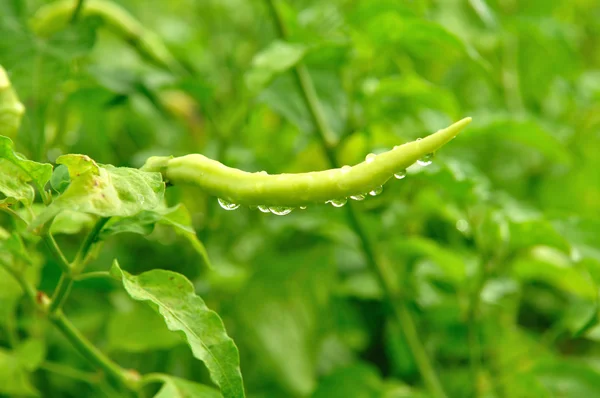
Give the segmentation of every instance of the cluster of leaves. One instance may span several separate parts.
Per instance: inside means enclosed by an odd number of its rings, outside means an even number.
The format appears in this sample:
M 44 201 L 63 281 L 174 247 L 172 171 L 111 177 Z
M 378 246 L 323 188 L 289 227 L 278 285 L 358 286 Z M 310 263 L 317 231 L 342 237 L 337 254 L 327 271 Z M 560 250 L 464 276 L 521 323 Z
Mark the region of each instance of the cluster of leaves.
M 383 291 L 370 269 L 362 245 L 341 210 L 323 204 L 282 218 L 246 209 L 223 212 L 214 199 L 191 187 L 165 187 L 160 175 L 136 170 L 149 155 L 178 155 L 196 151 L 247 171 L 298 172 L 329 168 L 313 118 L 291 69 L 305 64 L 322 107 L 338 161 L 354 165 L 366 155 L 424 135 L 466 115 L 474 117 L 468 133 L 456 139 L 427 167 L 411 167 L 405 179 L 388 184 L 381 195 L 356 204 L 379 261 L 388 265 L 403 297 L 396 298 L 414 319 L 420 338 L 448 396 L 575 397 L 600 395 L 598 282 L 600 278 L 599 159 L 600 141 L 600 53 L 600 5 L 586 0 L 494 1 L 291 0 L 275 2 L 287 34 L 283 39 L 266 1 L 223 0 L 155 2 L 116 0 L 169 47 L 176 61 L 156 62 L 132 40 L 126 41 L 102 17 L 85 14 L 56 31 L 42 36 L 32 22 L 45 0 L 0 1 L 0 61 L 26 109 L 19 132 L 11 121 L 20 113 L 13 94 L 6 91 L 0 74 L 0 135 L 6 136 L 0 144 L 0 395 L 114 396 L 113 387 L 44 318 L 39 306 L 27 300 L 27 285 L 50 295 L 62 273 L 59 262 L 42 242 L 44 233 L 53 233 L 67 258 L 76 258 L 86 232 L 103 222 L 84 264 L 91 277 L 76 280 L 62 310 L 85 336 L 124 369 L 136 369 L 145 383 L 163 382 L 156 396 L 220 396 L 215 383 L 225 397 L 242 396 L 240 370 L 247 395 L 254 397 L 429 397 L 403 325 L 390 314 Z M 111 278 L 101 278 L 115 260 Z M 26 284 L 20 285 L 8 273 L 17 274 Z

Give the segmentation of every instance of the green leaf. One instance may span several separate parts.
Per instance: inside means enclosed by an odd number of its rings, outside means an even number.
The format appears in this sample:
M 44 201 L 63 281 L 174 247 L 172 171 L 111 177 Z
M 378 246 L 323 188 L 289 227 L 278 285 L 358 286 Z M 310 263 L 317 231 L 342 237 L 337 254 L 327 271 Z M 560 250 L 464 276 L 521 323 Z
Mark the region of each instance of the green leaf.
M 41 395 L 39 393 L 31 383 L 29 379 L 29 372 L 26 367 L 19 359 L 19 357 L 16 353 L 0 348 L 0 394 L 6 394 L 10 396 L 16 396 L 37 397 Z
M 575 258 L 589 258 L 600 262 L 600 236 L 598 232 L 600 229 L 600 220 L 590 218 L 576 217 L 569 217 L 568 219 L 558 220 L 553 223 L 557 230 L 568 240 L 572 247 L 574 252 L 573 254 Z
M 600 373 L 595 370 L 586 364 L 573 361 L 561 360 L 563 361 L 548 361 L 540 362 L 533 372 L 537 378 L 546 389 L 548 389 L 553 397 L 573 398 L 586 397 L 593 397 L 600 396 Z
M 0 268 L 0 326 L 8 326 L 10 318 L 12 319 L 15 309 L 22 294 L 22 290 L 16 281 L 1 265 Z M 4 261 L 0 257 L 0 262 Z
M 544 156 L 549 160 L 560 163 L 567 164 L 571 163 L 571 156 L 568 152 L 563 144 L 547 129 L 540 123 L 534 119 L 530 118 L 502 117 L 495 117 L 491 116 L 486 119 L 486 115 L 482 115 L 481 120 L 472 130 L 466 139 L 473 145 L 485 147 L 491 145 L 496 146 L 500 143 L 506 144 L 511 143 L 526 147 L 529 151 L 529 157 L 532 150 L 536 151 Z M 506 153 L 511 148 L 507 148 Z
M 305 102 L 298 88 L 298 84 L 291 76 L 281 75 L 259 95 L 258 100 L 265 103 L 276 112 L 287 119 L 305 133 L 314 132 L 316 128 Z M 337 73 L 327 70 L 323 71 L 311 68 L 307 68 L 312 79 L 322 107 L 326 120 L 332 131 L 340 133 L 345 129 L 345 119 L 348 112 L 348 100 L 343 88 L 343 83 Z
M 98 165 L 86 155 L 64 155 L 57 159 L 57 164 L 64 164 L 68 169 L 71 183 L 64 193 L 55 200 L 37 218 L 32 224 L 32 228 L 42 225 L 63 210 L 71 210 L 105 217 L 120 216 L 132 216 L 142 211 L 155 208 L 162 202 L 165 186 L 160 173 L 146 172 L 130 168 L 119 168 L 109 165 Z
M 46 348 L 45 341 L 41 339 L 30 338 L 19 345 L 15 351 L 15 356 L 23 367 L 24 368 L 29 371 L 34 371 L 39 367 L 46 357 Z
M 0 191 L 5 197 L 4 199 L 0 199 L 0 204 L 4 203 L 9 204 L 18 201 L 28 205 L 33 202 L 35 194 L 33 187 L 27 182 L 31 179 L 19 168 L 5 159 L 0 159 Z
M 188 210 L 184 205 L 180 204 L 173 207 L 163 207 L 156 209 L 143 211 L 131 217 L 113 218 L 103 229 L 100 235 L 101 240 L 113 235 L 126 232 L 147 235 L 153 232 L 156 225 L 164 225 L 173 228 L 176 233 L 187 240 L 202 259 L 205 265 L 212 267 L 206 249 L 202 243 L 198 238 L 195 231 L 192 226 L 192 221 Z
M 514 276 L 521 280 L 530 281 L 542 281 L 558 289 L 578 295 L 583 298 L 591 300 L 596 300 L 598 294 L 596 285 L 587 271 L 585 271 L 572 262 L 568 256 L 554 248 L 543 246 L 538 246 L 533 248 L 528 252 L 514 260 L 511 267 Z
M 37 285 L 39 277 L 39 268 L 32 266 L 31 254 L 24 245 L 22 240 L 16 232 L 10 233 L 0 226 L 0 326 L 13 327 L 12 320 L 19 301 L 23 294 L 22 289 L 8 270 L 4 269 L 10 267 L 11 271 L 22 273 L 31 284 Z
M 279 40 L 275 40 L 265 49 L 254 56 L 252 63 L 252 67 L 246 74 L 245 78 L 247 87 L 253 92 L 257 92 L 265 87 L 278 75 L 290 69 L 300 62 L 308 50 L 304 45 L 288 43 Z
M 90 214 L 69 210 L 67 209 L 58 214 L 53 221 L 51 228 L 51 232 L 54 234 L 63 234 L 72 235 L 80 233 L 84 229 L 92 227 L 96 220 L 94 216 Z
M 562 320 L 564 326 L 574 338 L 583 335 L 595 326 L 598 321 L 599 307 L 597 301 L 582 300 L 574 298 L 572 303 L 567 307 L 566 312 Z
M 25 111 L 23 104 L 19 100 L 9 80 L 6 72 L 0 64 L 0 135 L 14 138 L 19 129 L 22 117 Z
M 168 375 L 158 374 L 151 374 L 151 379 L 147 383 L 159 379 L 163 381 L 162 387 L 154 397 L 155 398 L 194 398 L 198 397 L 207 398 L 219 398 L 223 396 L 216 390 L 210 387 L 179 378 Z
M 359 364 L 336 370 L 333 374 L 329 375 L 321 380 L 315 392 L 313 393 L 312 398 L 344 398 L 348 397 L 363 398 L 378 398 L 382 396 L 383 384 L 380 376 L 375 368 L 366 364 L 359 363 Z
M 92 49 L 96 36 L 97 21 L 86 20 L 76 24 L 72 24 L 51 37 L 41 38 L 33 33 L 27 23 L 12 16 L 7 15 L 0 20 L 0 37 L 11 40 L 0 40 L 0 52 L 4 66 L 11 74 L 14 86 L 18 88 L 20 96 L 25 99 L 32 97 L 39 99 L 49 100 L 56 89 L 74 71 L 70 64 L 73 60 L 86 54 Z M 44 68 L 39 68 L 35 65 L 39 62 L 43 64 Z M 35 117 L 33 110 L 29 117 Z
M 445 89 L 429 82 L 415 73 L 409 74 L 408 73 L 400 76 L 391 76 L 370 82 L 367 88 L 363 89 L 366 93 L 369 99 L 367 105 L 376 109 L 376 112 L 388 115 L 393 118 L 397 117 L 398 113 L 406 112 L 415 109 L 438 109 L 454 119 L 459 117 L 459 108 L 458 103 L 455 97 L 452 93 Z
M 70 184 L 70 180 L 68 168 L 64 165 L 60 165 L 55 168 L 50 181 L 52 187 L 57 193 L 62 194 Z
M 178 344 L 182 343 L 182 339 L 176 334 L 168 330 L 162 318 L 154 311 L 144 304 L 127 300 L 120 300 L 121 296 L 117 296 L 117 309 L 110 319 L 107 326 L 107 336 L 108 344 L 110 349 L 128 352 L 145 352 L 156 350 L 172 348 Z M 152 333 L 148 333 L 151 329 Z
M 131 275 L 121 269 L 115 260 L 110 272 L 121 280 L 128 294 L 135 300 L 145 301 L 163 317 L 170 330 L 183 332 L 190 346 L 195 357 L 203 361 L 207 367 L 213 380 L 220 388 L 225 398 L 245 397 L 242 378 L 239 366 L 239 353 L 233 341 L 227 334 L 222 321 L 216 313 L 208 309 L 202 299 L 194 293 L 194 286 L 182 275 L 174 272 L 162 270 L 154 270 L 146 272 L 138 276 Z
M 251 347 L 251 351 L 260 354 L 255 367 L 273 375 L 282 387 L 286 388 L 287 396 L 305 396 L 314 390 L 317 375 L 316 359 L 320 338 L 320 315 L 329 313 L 329 298 L 334 281 L 334 268 L 330 266 L 333 255 L 331 247 L 317 245 L 305 250 L 287 253 L 278 252 L 276 257 L 270 250 L 256 262 L 261 268 L 252 277 L 237 299 L 236 313 L 240 327 L 243 331 L 244 343 Z
M 466 260 L 459 252 L 450 250 L 440 245 L 434 241 L 422 238 L 408 238 L 394 244 L 393 249 L 399 256 L 418 259 L 424 257 L 429 259 L 434 262 L 439 269 L 436 274 L 446 280 L 458 285 L 464 282 L 466 278 L 466 268 L 465 266 Z
M 29 204 L 33 203 L 34 194 L 33 190 L 28 183 L 31 182 L 36 186 L 38 190 L 43 190 L 46 183 L 50 180 L 52 173 L 52 166 L 49 164 L 45 164 L 27 160 L 20 155 L 14 152 L 14 145 L 11 139 L 0 135 L 0 171 L 0 192 L 7 197 Z

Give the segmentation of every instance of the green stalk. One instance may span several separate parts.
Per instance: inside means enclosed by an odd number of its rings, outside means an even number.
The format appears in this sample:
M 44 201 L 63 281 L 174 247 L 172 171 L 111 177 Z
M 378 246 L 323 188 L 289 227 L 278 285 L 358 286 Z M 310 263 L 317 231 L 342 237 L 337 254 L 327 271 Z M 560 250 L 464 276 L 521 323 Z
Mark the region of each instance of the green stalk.
M 34 306 L 38 305 L 36 297 L 37 295 L 36 289 L 30 285 L 23 275 L 15 270 L 7 264 L 0 260 L 0 267 L 4 268 L 17 282 L 23 291 L 26 296 L 31 302 Z
M 71 273 L 65 273 L 63 272 L 60 278 L 57 286 L 52 297 L 49 309 L 50 315 L 61 309 L 70 293 L 73 283 L 73 278 Z
M 42 239 L 57 262 L 62 271 L 62 273 L 58 284 L 54 291 L 49 309 L 49 313 L 53 313 L 60 309 L 64 303 L 71 289 L 73 281 L 72 280 L 72 268 L 68 261 L 64 255 L 50 232 L 51 225 L 53 220 L 50 220 L 44 227 L 41 234 Z
M 135 392 L 137 387 L 136 382 L 128 377 L 126 372 L 89 342 L 68 320 L 62 312 L 61 307 L 67 297 L 73 282 L 72 268 L 49 232 L 50 225 L 46 225 L 42 235 L 51 252 L 58 261 L 62 268 L 67 270 L 62 275 L 48 311 L 44 311 L 44 305 L 38 302 L 36 289 L 21 274 L 0 260 L 0 265 L 8 271 L 16 280 L 35 307 L 40 309 L 47 313 L 49 319 L 63 334 L 76 349 L 95 366 L 105 371 L 110 378 L 130 391 Z M 86 258 L 90 248 L 107 219 L 101 219 L 95 226 L 82 245 L 78 258 Z
M 47 238 L 53 253 L 58 260 L 63 270 L 59 283 L 53 295 L 49 310 L 51 314 L 60 310 L 64 304 L 70 292 L 75 279 L 81 272 L 85 266 L 88 255 L 92 246 L 96 240 L 100 232 L 110 218 L 100 218 L 86 237 L 79 250 L 73 263 L 69 265 L 66 259 L 49 233 L 44 234 Z M 67 271 L 64 270 L 66 266 Z
M 105 225 L 110 219 L 110 217 L 103 217 L 98 220 L 90 232 L 86 237 L 80 248 L 72 265 L 73 271 L 75 275 L 80 274 L 87 263 L 90 250 L 92 246 L 96 241 L 100 232 Z
M 109 377 L 123 386 L 130 390 L 136 390 L 131 379 L 127 378 L 125 370 L 112 361 L 86 339 L 69 321 L 60 310 L 49 318 L 52 322 L 81 354 L 94 365 L 104 371 Z
M 113 362 L 89 342 L 66 318 L 60 309 L 53 314 L 49 314 L 49 319 L 65 336 L 76 349 L 93 364 L 107 373 L 110 377 L 121 385 L 130 390 L 135 391 L 136 387 L 133 381 L 126 377 L 126 372 Z M 36 308 L 42 308 L 36 298 L 37 294 L 36 290 L 21 274 L 2 262 L 0 262 L 0 266 L 4 268 L 11 274 L 21 287 L 26 295 Z
M 63 273 L 70 274 L 71 272 L 71 267 L 68 261 L 58 246 L 53 236 L 49 231 L 51 224 L 51 220 L 42 232 L 41 237 L 44 242 L 54 257 L 58 262 L 58 264 L 61 269 Z
M 90 384 L 94 385 L 99 383 L 101 379 L 100 374 L 86 372 L 58 363 L 46 361 L 40 365 L 40 369 L 59 375 L 67 377 Z
M 106 279 L 113 279 L 111 275 L 108 271 L 96 271 L 94 272 L 87 272 L 76 276 L 73 278 L 77 281 L 81 281 L 89 279 L 99 279 L 97 278 Z
M 77 20 L 83 8 L 85 0 L 77 0 L 77 3 L 75 8 L 71 16 L 70 22 L 74 24 Z
M 366 233 L 351 202 L 346 206 L 348 222 L 360 240 L 362 249 L 368 264 L 376 276 L 388 302 L 403 332 L 424 381 L 433 396 L 440 398 L 445 398 L 446 396 L 436 373 L 419 338 L 413 318 L 407 308 L 399 300 L 399 289 L 392 271 L 385 262 L 378 259 Z M 305 66 L 301 63 L 294 68 L 294 74 L 307 107 L 317 128 L 317 136 L 328 159 L 331 167 L 339 167 L 335 154 L 331 130 L 329 129 L 312 80 Z M 275 5 L 273 0 L 266 0 L 267 5 L 275 20 L 279 36 L 284 40 L 287 36 L 286 27 Z

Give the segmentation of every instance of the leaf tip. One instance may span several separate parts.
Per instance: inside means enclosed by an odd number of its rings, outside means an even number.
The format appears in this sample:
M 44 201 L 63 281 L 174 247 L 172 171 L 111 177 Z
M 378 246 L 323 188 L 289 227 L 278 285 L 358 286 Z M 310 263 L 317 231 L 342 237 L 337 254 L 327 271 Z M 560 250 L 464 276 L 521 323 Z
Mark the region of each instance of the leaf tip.
M 111 276 L 112 277 L 117 280 L 121 280 L 123 276 L 123 272 L 118 263 L 117 259 L 114 259 L 111 267 L 109 271 L 109 272 Z

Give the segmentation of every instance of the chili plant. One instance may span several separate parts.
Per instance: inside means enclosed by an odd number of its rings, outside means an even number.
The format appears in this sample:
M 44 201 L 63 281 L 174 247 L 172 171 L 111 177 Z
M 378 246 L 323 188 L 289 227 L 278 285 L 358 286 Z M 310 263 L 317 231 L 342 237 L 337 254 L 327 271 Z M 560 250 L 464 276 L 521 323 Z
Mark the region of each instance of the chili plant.
M 597 336 L 598 304 L 596 238 L 592 218 L 541 216 L 526 199 L 531 187 L 551 185 L 547 164 L 570 167 L 570 155 L 546 127 L 552 124 L 547 113 L 533 119 L 528 112 L 553 109 L 552 100 L 540 97 L 518 76 L 532 77 L 517 46 L 531 35 L 501 30 L 500 18 L 513 27 L 511 6 L 471 1 L 466 10 L 455 4 L 429 8 L 429 1 L 401 5 L 385 2 L 240 1 L 158 5 L 123 2 L 140 13 L 139 18 L 115 1 L 101 0 L 10 1 L 0 7 L 0 57 L 0 395 L 17 396 L 246 397 L 537 396 L 568 391 L 573 396 L 595 396 L 597 371 L 563 355 L 577 338 Z M 498 34 L 486 42 L 468 29 L 453 35 L 441 21 L 445 14 L 464 19 L 475 33 L 480 25 Z M 549 307 L 562 315 L 535 343 L 529 336 Z M 482 111 L 479 96 L 517 116 L 490 115 Z M 528 179 L 521 193 L 498 171 Z M 212 38 L 210 52 L 195 47 L 197 41 Z M 452 142 L 471 122 L 470 114 L 476 115 L 472 131 Z M 589 107 L 590 92 L 584 91 L 578 103 Z M 176 22 L 158 11 L 176 9 Z M 204 13 L 203 27 L 188 18 Z M 552 380 L 555 374 L 567 374 L 568 383 Z M 141 11 L 156 7 L 152 19 Z

